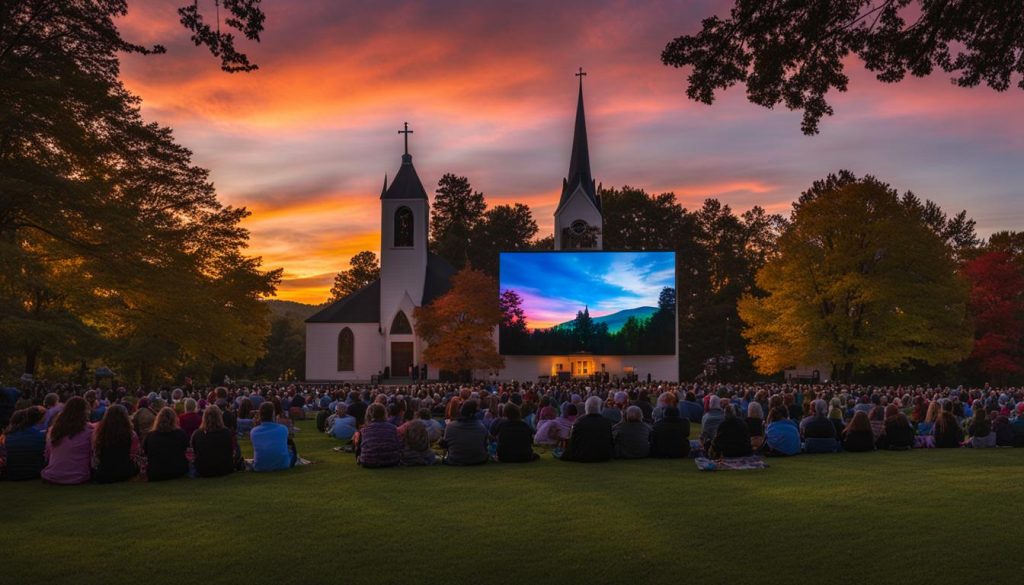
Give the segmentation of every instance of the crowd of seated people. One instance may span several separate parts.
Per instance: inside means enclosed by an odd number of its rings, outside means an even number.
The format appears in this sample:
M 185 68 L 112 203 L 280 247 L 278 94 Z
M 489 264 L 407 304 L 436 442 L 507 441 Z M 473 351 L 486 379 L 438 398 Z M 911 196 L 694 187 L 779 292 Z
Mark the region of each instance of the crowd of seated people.
M 1024 446 L 1024 388 L 970 388 L 837 385 L 613 383 L 573 382 L 545 383 L 426 383 L 404 386 L 341 384 L 276 384 L 135 392 L 53 384 L 24 389 L 0 388 L 0 478 L 11 480 L 38 479 L 54 484 L 109 483 L 142 478 L 157 482 L 186 476 L 216 477 L 242 470 L 273 471 L 291 468 L 301 461 L 294 443 L 295 419 L 315 418 L 318 431 L 354 452 L 357 464 L 367 468 L 428 465 L 473 466 L 489 462 L 523 463 L 537 460 L 540 452 L 550 452 L 561 461 L 584 462 L 648 458 L 681 459 L 699 454 L 713 458 L 907 450 L 918 448 L 983 448 Z M 250 441 L 254 457 L 243 459 L 239 439 Z

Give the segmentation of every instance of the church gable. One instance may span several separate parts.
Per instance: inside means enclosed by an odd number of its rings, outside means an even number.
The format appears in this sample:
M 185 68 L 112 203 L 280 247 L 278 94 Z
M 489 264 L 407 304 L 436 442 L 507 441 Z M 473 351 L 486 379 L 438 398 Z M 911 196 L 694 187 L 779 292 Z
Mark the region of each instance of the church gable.
M 307 323 L 378 323 L 380 319 L 380 279 L 345 297 L 328 305 L 305 321 Z

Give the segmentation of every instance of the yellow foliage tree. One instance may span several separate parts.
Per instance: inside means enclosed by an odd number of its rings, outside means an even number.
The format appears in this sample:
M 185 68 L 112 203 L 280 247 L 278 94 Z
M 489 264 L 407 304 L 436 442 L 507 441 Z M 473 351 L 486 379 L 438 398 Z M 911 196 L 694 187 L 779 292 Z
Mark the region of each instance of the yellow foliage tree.
M 766 293 L 762 296 L 746 295 L 739 303 L 739 313 L 747 327 L 744 333 L 759 372 L 771 373 L 800 364 L 830 363 L 835 377 L 846 381 L 865 367 L 895 368 L 915 361 L 932 364 L 957 362 L 971 352 L 972 333 L 966 310 L 968 284 L 958 275 L 950 248 L 925 222 L 919 209 L 882 182 L 867 178 L 820 194 L 797 205 L 790 224 L 779 240 L 779 254 L 757 273 L 757 286 Z
M 417 334 L 429 344 L 424 353 L 424 360 L 440 369 L 460 373 L 466 377 L 474 370 L 492 370 L 504 367 L 504 362 L 495 345 L 493 334 L 494 328 L 498 326 L 502 316 L 498 301 L 498 286 L 496 280 L 480 271 L 466 268 L 453 276 L 451 289 L 428 306 L 416 308 L 414 312 Z

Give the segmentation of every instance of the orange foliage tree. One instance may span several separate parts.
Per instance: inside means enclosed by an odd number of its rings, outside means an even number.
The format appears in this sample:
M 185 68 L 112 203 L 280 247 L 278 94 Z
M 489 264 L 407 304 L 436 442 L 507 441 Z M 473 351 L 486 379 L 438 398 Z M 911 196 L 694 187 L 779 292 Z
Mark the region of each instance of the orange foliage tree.
M 418 335 L 429 344 L 423 354 L 426 361 L 442 370 L 460 373 L 464 378 L 468 378 L 473 370 L 492 370 L 504 367 L 504 361 L 495 344 L 493 332 L 500 322 L 502 315 L 498 301 L 498 285 L 495 279 L 480 271 L 467 268 L 460 271 L 453 277 L 451 289 L 428 306 L 415 308 L 414 314 Z

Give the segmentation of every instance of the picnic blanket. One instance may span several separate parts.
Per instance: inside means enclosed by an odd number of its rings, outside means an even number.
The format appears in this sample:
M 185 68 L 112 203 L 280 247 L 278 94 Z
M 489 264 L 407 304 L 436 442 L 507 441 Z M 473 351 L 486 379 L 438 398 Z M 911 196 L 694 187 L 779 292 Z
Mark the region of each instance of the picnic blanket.
M 730 470 L 764 469 L 769 466 L 762 457 L 755 455 L 753 456 L 713 460 L 706 457 L 699 457 L 695 458 L 695 462 L 698 468 L 703 471 Z

